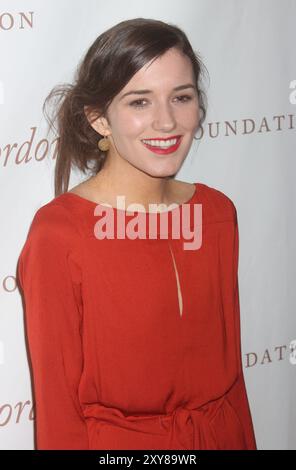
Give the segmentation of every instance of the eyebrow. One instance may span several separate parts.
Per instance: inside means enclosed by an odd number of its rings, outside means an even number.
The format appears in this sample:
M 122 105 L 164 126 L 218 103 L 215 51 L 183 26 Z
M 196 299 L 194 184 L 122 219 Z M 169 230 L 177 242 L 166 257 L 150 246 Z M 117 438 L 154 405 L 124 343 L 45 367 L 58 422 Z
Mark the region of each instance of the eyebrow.
M 121 96 L 120 100 L 129 95 L 134 94 L 140 95 L 141 94 L 145 94 L 154 93 L 152 92 L 154 91 L 145 89 L 146 90 L 132 90 L 126 93 Z M 195 88 L 197 87 L 190 83 L 182 85 L 181 85 L 174 88 L 173 91 L 177 91 L 189 88 L 197 89 Z

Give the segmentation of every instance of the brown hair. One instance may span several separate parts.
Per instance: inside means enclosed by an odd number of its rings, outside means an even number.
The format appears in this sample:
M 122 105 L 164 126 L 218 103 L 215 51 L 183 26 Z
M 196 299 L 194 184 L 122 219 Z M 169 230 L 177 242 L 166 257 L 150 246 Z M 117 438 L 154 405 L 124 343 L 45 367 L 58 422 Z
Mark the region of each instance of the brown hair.
M 197 53 L 193 50 L 185 33 L 177 26 L 153 19 L 137 18 L 123 21 L 110 28 L 97 37 L 77 67 L 73 84 L 61 84 L 54 87 L 46 98 L 43 105 L 43 111 L 51 129 L 56 128 L 59 135 L 57 146 L 57 159 L 55 167 L 55 197 L 67 191 L 69 184 L 72 165 L 76 167 L 84 173 L 89 169 L 94 176 L 102 168 L 107 155 L 98 148 L 97 143 L 102 136 L 92 128 L 85 115 L 84 106 L 92 108 L 100 115 L 105 116 L 109 105 L 113 99 L 129 81 L 144 65 L 160 56 L 172 47 L 177 48 L 191 60 L 198 93 L 199 105 L 202 112 L 199 123 L 199 129 L 206 118 L 206 96 L 201 87 L 201 79 L 206 68 Z M 53 119 L 50 118 L 46 111 L 47 104 L 53 97 L 58 98 Z M 57 120 L 57 128 L 53 124 Z

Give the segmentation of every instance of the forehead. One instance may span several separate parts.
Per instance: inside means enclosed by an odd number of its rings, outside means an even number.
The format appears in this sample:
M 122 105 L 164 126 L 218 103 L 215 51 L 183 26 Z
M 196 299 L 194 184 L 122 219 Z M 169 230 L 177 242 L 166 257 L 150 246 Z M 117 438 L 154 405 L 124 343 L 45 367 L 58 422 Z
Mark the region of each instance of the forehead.
M 143 88 L 144 86 L 154 90 L 165 88 L 173 88 L 188 82 L 193 82 L 193 68 L 190 59 L 179 51 L 175 49 L 169 49 L 166 53 L 143 66 L 131 79 L 120 92 L 121 95 L 128 91 L 137 87 Z

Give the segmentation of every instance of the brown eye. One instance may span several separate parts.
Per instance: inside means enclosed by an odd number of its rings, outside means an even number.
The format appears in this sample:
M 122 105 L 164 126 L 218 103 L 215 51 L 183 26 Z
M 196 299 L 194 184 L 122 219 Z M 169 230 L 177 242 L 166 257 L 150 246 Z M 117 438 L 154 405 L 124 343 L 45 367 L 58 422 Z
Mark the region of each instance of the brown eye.
M 189 95 L 183 95 L 176 97 L 180 100 L 178 101 L 185 102 L 192 100 L 192 97 Z
M 129 105 L 136 108 L 144 108 L 145 106 L 145 104 L 141 104 L 147 100 L 143 99 L 138 99 L 133 101 L 129 104 Z M 180 103 L 185 103 L 189 101 L 192 100 L 192 96 L 188 95 L 182 95 L 176 97 Z
M 137 99 L 139 100 L 135 100 L 129 104 L 131 105 L 129 106 L 140 107 L 145 107 L 142 105 L 138 103 L 141 103 L 146 100 L 142 99 Z

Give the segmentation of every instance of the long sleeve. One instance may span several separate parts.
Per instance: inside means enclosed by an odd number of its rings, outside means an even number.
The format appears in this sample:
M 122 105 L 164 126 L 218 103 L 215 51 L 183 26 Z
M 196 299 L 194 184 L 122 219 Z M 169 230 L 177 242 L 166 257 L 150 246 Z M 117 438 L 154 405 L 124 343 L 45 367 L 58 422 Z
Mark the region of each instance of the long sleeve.
M 39 209 L 34 216 L 27 238 L 20 255 L 17 271 L 25 302 L 25 324 L 31 362 L 35 408 L 36 449 L 89 449 L 87 429 L 79 402 L 79 383 L 83 368 L 82 329 L 81 268 L 79 254 L 79 233 L 69 217 L 67 210 L 60 204 L 47 204 Z
M 248 400 L 243 371 L 241 348 L 240 312 L 239 292 L 238 271 L 239 249 L 239 235 L 236 208 L 232 202 L 232 207 L 234 220 L 233 231 L 230 236 L 232 241 L 229 244 L 231 250 L 233 251 L 228 254 L 232 257 L 232 274 L 231 278 L 233 283 L 233 296 L 234 316 L 234 329 L 236 344 L 237 361 L 239 373 L 237 381 L 230 391 L 229 396 L 231 403 L 237 413 L 244 430 L 245 439 L 246 445 L 248 450 L 257 450 L 256 442 L 250 409 Z

